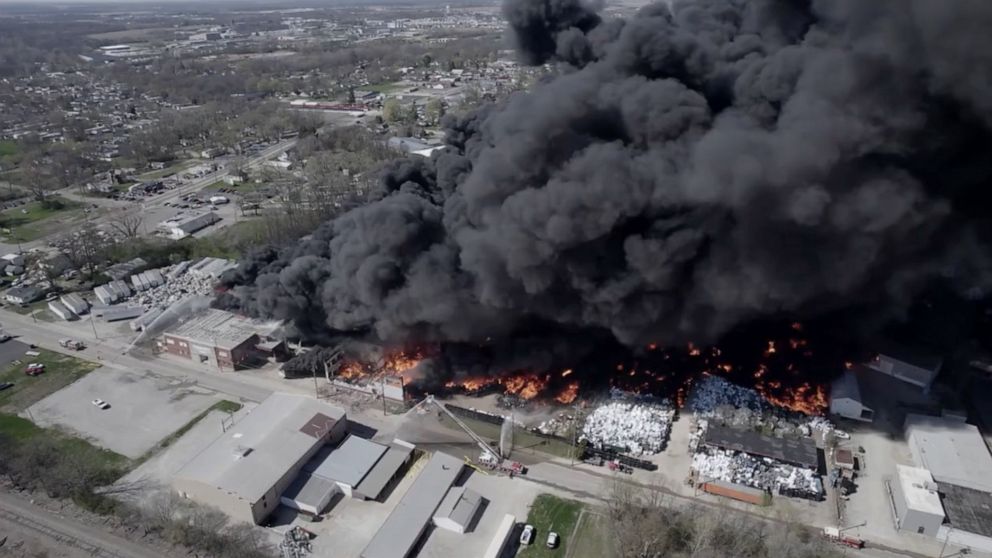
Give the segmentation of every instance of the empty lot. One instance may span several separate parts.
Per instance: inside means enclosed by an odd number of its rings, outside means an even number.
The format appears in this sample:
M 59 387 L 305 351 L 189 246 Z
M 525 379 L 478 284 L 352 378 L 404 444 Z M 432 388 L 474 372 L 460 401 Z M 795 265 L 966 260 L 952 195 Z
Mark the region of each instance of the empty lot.
M 140 458 L 160 441 L 182 427 L 218 400 L 212 392 L 177 379 L 161 377 L 147 372 L 140 374 L 101 368 L 31 406 L 23 415 L 40 426 L 56 427 L 90 441 L 95 444 L 134 459 Z M 110 409 L 100 410 L 90 402 L 95 399 L 101 399 L 110 404 Z

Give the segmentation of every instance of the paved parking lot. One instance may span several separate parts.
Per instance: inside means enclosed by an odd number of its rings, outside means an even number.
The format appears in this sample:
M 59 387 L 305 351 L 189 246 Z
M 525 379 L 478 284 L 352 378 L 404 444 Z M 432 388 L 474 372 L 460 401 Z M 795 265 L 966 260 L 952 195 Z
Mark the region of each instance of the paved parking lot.
M 6 368 L 12 361 L 19 359 L 24 360 L 26 351 L 30 350 L 29 345 L 12 339 L 0 344 L 0 369 Z
M 131 458 L 138 458 L 154 447 L 158 442 L 183 426 L 218 400 L 214 393 L 178 379 L 161 377 L 148 372 L 141 374 L 101 368 L 59 391 L 32 405 L 23 415 L 41 426 L 52 426 L 71 432 L 96 444 Z M 110 409 L 100 410 L 90 402 L 98 398 L 110 403 Z

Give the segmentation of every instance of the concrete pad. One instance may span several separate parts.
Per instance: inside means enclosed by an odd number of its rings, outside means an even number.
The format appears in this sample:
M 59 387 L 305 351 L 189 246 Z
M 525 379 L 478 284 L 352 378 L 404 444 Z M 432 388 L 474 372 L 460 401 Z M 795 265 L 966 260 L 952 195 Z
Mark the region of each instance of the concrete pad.
M 31 358 L 26 356 L 25 352 L 30 350 L 29 345 L 12 339 L 0 344 L 0 369 L 5 368 L 12 362 L 19 359 L 24 360 Z
M 518 523 L 525 523 L 529 508 L 538 494 L 557 492 L 523 479 L 511 479 L 505 476 L 485 475 L 473 472 L 464 485 L 481 495 L 486 501 L 482 511 L 471 530 L 463 534 L 436 528 L 431 529 L 418 557 L 423 558 L 446 558 L 454 556 L 483 556 L 494 536 L 505 514 L 509 513 L 515 516 Z M 543 544 L 544 539 L 539 536 L 539 543 Z M 570 536 L 564 532 L 562 536 Z
M 124 372 L 104 367 L 94 371 L 81 379 L 29 407 L 22 415 L 40 426 L 59 428 L 91 441 L 95 444 L 131 458 L 139 458 L 154 447 L 157 443 L 183 426 L 218 400 L 214 393 L 184 381 L 155 375 L 149 372 L 139 373 Z M 90 402 L 99 398 L 110 404 L 110 409 L 100 410 Z
M 318 535 L 313 541 L 313 556 L 359 556 L 363 550 L 393 510 L 419 474 L 428 458 L 423 457 L 413 464 L 384 502 L 366 501 L 348 498 L 337 499 L 319 522 L 312 523 L 302 519 L 294 511 L 282 506 L 278 508 L 272 519 L 273 531 L 280 534 L 285 532 L 293 525 L 298 525 Z M 467 554 L 455 554 L 451 556 L 472 556 Z

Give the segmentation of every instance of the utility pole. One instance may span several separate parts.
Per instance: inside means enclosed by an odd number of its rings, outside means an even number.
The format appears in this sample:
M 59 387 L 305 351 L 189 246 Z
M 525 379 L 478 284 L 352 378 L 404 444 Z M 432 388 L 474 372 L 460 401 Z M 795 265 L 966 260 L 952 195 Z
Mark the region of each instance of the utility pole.
M 384 375 L 381 379 L 381 393 L 382 407 L 384 416 L 388 415 L 387 411 L 385 393 L 385 378 Z
M 90 321 L 93 331 L 95 340 L 99 340 L 99 338 L 95 325 L 95 317 L 91 312 L 90 317 Z

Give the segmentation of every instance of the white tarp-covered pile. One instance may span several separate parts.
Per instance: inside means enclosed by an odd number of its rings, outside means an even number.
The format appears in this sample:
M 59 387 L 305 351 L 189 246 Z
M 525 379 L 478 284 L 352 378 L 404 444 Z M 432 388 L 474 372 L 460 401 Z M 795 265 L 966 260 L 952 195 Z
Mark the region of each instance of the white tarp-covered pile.
M 567 438 L 571 438 L 576 431 L 574 424 L 578 418 L 575 414 L 569 413 L 560 413 L 540 423 L 536 428 L 541 433 Z
M 583 426 L 581 438 L 598 448 L 609 447 L 624 448 L 626 452 L 635 455 L 642 455 L 658 453 L 665 447 L 669 436 L 674 415 L 674 408 L 666 401 L 648 403 L 632 401 L 614 400 L 597 408 L 587 417 Z
M 707 447 L 701 449 L 693 455 L 691 467 L 695 471 L 700 482 L 720 480 L 752 487 L 780 494 L 817 499 L 823 496 L 823 487 L 820 478 L 814 471 L 778 462 L 768 458 L 758 458 L 742 452 Z

